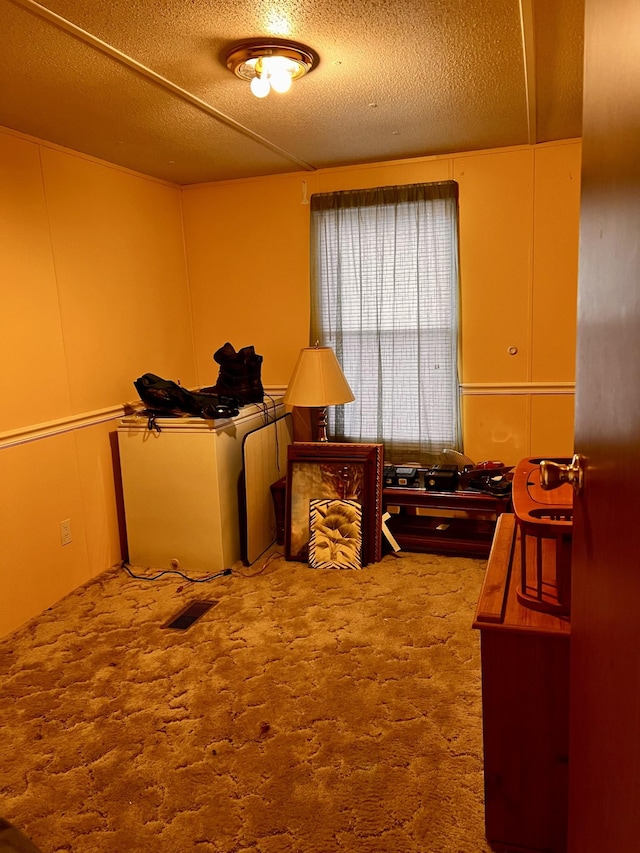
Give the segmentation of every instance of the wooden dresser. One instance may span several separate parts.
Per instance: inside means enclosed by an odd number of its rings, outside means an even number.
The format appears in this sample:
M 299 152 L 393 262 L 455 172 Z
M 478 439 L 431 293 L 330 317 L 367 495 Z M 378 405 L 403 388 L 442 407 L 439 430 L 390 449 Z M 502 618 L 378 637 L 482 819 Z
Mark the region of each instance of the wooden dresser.
M 481 635 L 486 837 L 494 851 L 514 853 L 566 853 L 567 838 L 569 680 L 569 649 L 570 627 L 568 618 L 539 611 L 523 605 L 518 599 L 517 588 L 521 572 L 520 534 L 513 514 L 503 514 L 498 521 L 474 624 Z

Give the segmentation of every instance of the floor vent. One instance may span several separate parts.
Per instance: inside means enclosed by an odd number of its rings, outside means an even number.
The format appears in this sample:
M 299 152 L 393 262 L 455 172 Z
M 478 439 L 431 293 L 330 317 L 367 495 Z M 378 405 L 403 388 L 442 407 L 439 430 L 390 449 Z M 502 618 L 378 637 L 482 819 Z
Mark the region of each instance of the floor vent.
M 185 630 L 188 628 L 209 610 L 219 602 L 215 600 L 204 600 L 193 602 L 184 608 L 168 622 L 162 627 L 179 630 Z

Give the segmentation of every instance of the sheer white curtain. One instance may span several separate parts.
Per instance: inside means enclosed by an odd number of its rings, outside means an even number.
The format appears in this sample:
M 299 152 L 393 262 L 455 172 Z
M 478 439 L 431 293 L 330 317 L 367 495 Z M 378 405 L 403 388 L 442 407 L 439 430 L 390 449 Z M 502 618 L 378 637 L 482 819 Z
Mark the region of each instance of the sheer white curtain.
M 329 432 L 335 441 L 384 442 L 386 462 L 438 462 L 444 448 L 461 449 L 458 373 L 457 369 L 459 312 L 457 213 L 458 186 L 454 181 L 312 195 L 311 268 L 312 303 L 311 342 L 333 347 L 356 398 L 354 403 L 329 408 Z

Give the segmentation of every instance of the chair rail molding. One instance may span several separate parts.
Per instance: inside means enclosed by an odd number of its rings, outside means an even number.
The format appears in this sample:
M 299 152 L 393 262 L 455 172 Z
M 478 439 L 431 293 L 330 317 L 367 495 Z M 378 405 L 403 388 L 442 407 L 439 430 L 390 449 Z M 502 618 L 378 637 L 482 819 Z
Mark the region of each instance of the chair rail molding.
M 484 395 L 573 395 L 575 391 L 575 382 L 523 382 L 519 383 L 460 383 L 460 389 L 463 396 Z
M 0 432 L 0 449 L 16 446 L 38 440 L 54 437 L 72 431 L 98 425 L 125 417 L 141 410 L 141 404 L 138 400 L 134 402 L 116 405 L 92 411 L 79 413 L 51 421 L 28 425 L 12 430 Z M 267 414 L 273 416 L 277 408 L 281 403 L 281 398 L 283 394 L 283 387 L 279 386 L 265 387 L 265 400 L 264 407 Z M 252 415 L 256 407 L 252 405 L 251 412 L 241 412 L 240 417 Z

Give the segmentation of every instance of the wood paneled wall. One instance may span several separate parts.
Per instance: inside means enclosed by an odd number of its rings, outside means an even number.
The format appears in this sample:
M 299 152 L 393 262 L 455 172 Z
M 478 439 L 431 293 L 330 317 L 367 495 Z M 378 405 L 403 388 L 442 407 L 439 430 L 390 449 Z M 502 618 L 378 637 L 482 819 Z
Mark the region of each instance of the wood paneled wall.
M 455 179 L 460 186 L 460 249 L 462 325 L 460 371 L 462 385 L 465 451 L 474 459 L 499 458 L 512 465 L 524 456 L 539 454 L 571 455 L 573 444 L 573 393 L 581 148 L 579 141 L 420 159 L 415 161 L 371 165 L 183 188 L 186 242 L 193 310 L 198 376 L 205 382 L 210 374 L 212 341 L 230 339 L 238 346 L 252 343 L 264 356 L 265 380 L 281 385 L 287 383 L 299 349 L 309 344 L 309 197 L 312 193 L 371 186 Z
M 179 189 L 8 131 L 0 131 L 0 264 L 2 269 L 0 327 L 0 540 L 0 635 L 10 631 L 92 576 L 121 560 L 123 531 L 118 506 L 118 468 L 113 449 L 114 426 L 123 403 L 136 398 L 133 380 L 147 370 L 181 379 L 187 385 L 194 383 L 195 373 Z M 61 545 L 60 521 L 71 519 L 72 544 Z
M 214 383 L 218 373 L 212 353 L 228 339 L 237 347 L 253 344 L 264 357 L 263 381 L 267 385 L 283 387 L 309 334 L 309 196 L 316 191 L 455 178 L 460 184 L 460 240 L 462 308 L 461 380 L 463 387 L 465 449 L 475 459 L 503 457 L 509 464 L 530 453 L 570 454 L 572 446 L 574 314 L 578 222 L 580 145 L 579 141 L 229 182 L 181 189 L 0 128 L 0 263 L 3 269 L 0 350 L 0 568 L 4 582 L 0 606 L 0 634 L 8 632 L 88 578 L 124 557 L 114 432 L 122 404 L 136 398 L 132 380 L 148 370 L 189 385 Z M 73 543 L 62 547 L 59 522 L 71 518 Z

